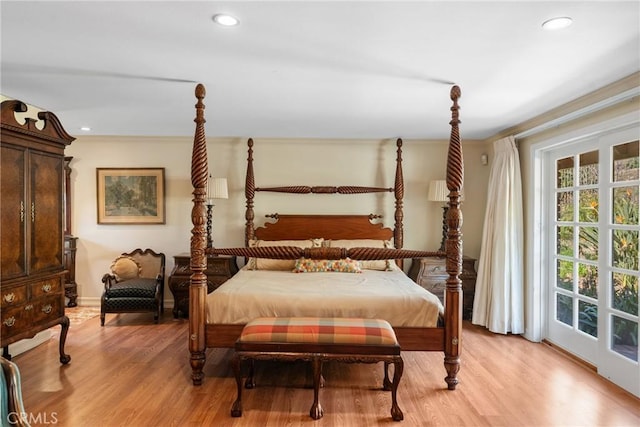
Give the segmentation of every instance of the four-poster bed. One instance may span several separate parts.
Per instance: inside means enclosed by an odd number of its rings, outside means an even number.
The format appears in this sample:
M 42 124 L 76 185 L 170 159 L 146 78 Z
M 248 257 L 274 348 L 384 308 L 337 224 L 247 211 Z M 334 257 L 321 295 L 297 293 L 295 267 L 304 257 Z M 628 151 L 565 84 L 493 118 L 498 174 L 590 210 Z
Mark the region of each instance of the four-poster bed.
M 340 283 L 345 276 L 358 276 L 357 283 L 333 287 L 356 292 L 343 295 L 363 318 L 371 315 L 371 302 L 365 294 L 371 288 L 372 297 L 382 299 L 390 306 L 394 305 L 391 295 L 379 295 L 372 285 L 380 280 L 387 281 L 400 293 L 409 292 L 397 301 L 420 299 L 418 310 L 426 310 L 430 303 L 439 304 L 428 292 L 409 280 L 391 260 L 401 265 L 403 258 L 446 256 L 447 281 L 445 307 L 439 306 L 426 323 L 414 324 L 402 319 L 390 320 L 403 351 L 443 351 L 447 388 L 455 390 L 460 363 L 462 320 L 462 289 L 459 277 L 462 269 L 462 255 L 460 194 L 463 182 L 463 161 L 458 126 L 458 100 L 461 90 L 455 85 L 451 90 L 451 132 L 447 161 L 447 186 L 450 191 L 445 252 L 416 251 L 403 249 L 403 204 L 404 188 L 402 170 L 402 140 L 397 141 L 397 152 L 394 188 L 346 186 L 295 186 L 256 188 L 253 170 L 253 140 L 249 139 L 245 191 L 246 201 L 245 248 L 207 248 L 205 230 L 206 220 L 205 201 L 208 172 L 204 119 L 204 85 L 196 86 L 196 128 L 193 148 L 191 178 L 194 191 L 192 217 L 189 337 L 190 361 L 194 386 L 201 384 L 204 377 L 205 352 L 207 348 L 233 348 L 248 318 L 261 316 L 261 308 L 280 313 L 286 306 L 270 307 L 266 294 L 284 292 L 302 298 L 304 286 L 276 290 L 280 283 L 289 281 L 288 275 L 305 284 L 318 306 L 322 306 L 322 292 L 336 292 L 323 285 L 322 275 L 334 275 L 331 280 Z M 395 197 L 395 224 L 393 230 L 373 221 L 380 218 L 376 215 L 271 215 L 276 221 L 256 228 L 254 224 L 254 196 L 261 191 L 300 194 L 314 193 L 329 194 L 349 194 L 393 192 Z M 208 296 L 205 272 L 207 255 L 212 256 L 226 254 L 250 257 L 247 265 L 235 276 Z M 316 268 L 335 265 L 332 260 L 353 261 L 366 273 L 354 275 L 326 272 L 307 274 L 292 274 L 291 266 L 299 267 L 301 259 Z M 252 308 L 235 294 L 236 288 L 250 298 L 264 301 L 263 307 Z M 239 306 L 241 314 L 228 314 L 223 318 L 216 318 L 217 313 L 234 305 Z M 298 301 L 293 308 L 295 316 L 303 308 L 305 303 Z M 337 296 L 333 293 L 327 305 L 334 306 Z M 362 300 L 361 308 L 353 302 Z M 342 317 L 343 312 L 339 311 L 336 317 Z

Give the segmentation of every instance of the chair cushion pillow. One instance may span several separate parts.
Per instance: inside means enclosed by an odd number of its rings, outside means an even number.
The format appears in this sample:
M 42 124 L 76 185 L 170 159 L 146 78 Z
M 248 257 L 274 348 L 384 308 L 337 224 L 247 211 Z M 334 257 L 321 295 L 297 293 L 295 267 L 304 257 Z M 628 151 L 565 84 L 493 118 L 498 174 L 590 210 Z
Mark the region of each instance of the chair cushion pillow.
M 151 299 L 155 298 L 156 287 L 157 283 L 156 279 L 135 278 L 137 279 L 126 280 L 115 284 L 105 291 L 105 296 L 108 298 L 125 298 L 130 297 L 151 298 Z
M 111 273 L 115 276 L 117 281 L 120 281 L 137 278 L 140 276 L 141 267 L 134 259 L 126 255 L 122 255 L 114 260 L 111 266 Z

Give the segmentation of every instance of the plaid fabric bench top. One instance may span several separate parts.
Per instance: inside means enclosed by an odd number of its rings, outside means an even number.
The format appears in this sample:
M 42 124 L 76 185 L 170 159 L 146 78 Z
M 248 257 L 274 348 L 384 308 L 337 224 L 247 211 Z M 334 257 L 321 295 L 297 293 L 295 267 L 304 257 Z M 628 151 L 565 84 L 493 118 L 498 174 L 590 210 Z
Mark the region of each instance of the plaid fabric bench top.
M 268 343 L 327 344 L 340 344 L 386 346 L 397 346 L 398 344 L 394 331 L 390 324 L 386 320 L 377 319 L 322 317 L 264 317 L 255 319 L 246 324 L 237 342 Z

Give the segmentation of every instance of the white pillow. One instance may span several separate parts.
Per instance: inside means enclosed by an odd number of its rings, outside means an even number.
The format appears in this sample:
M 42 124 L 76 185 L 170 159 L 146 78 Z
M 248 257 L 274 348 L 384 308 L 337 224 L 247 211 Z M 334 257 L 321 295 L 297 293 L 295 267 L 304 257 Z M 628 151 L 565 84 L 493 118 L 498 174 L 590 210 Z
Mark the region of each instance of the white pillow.
M 296 259 L 288 260 L 261 258 L 253 258 L 253 257 L 248 260 L 247 265 L 248 269 L 255 270 L 287 270 L 291 271 L 295 267 Z M 249 240 L 249 247 L 263 247 L 286 246 L 290 246 L 302 248 L 321 247 L 322 245 L 323 239 L 319 238 L 319 239 L 295 240 L 279 240 L 275 241 L 261 240 Z

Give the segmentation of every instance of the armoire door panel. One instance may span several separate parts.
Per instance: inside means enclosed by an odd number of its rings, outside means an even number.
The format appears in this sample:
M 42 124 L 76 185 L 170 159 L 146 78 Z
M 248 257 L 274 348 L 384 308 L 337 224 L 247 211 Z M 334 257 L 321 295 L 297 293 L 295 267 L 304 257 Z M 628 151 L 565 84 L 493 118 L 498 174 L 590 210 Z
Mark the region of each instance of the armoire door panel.
M 27 275 L 26 254 L 26 231 L 27 219 L 25 173 L 25 155 L 26 151 L 22 148 L 18 148 L 10 146 L 3 146 L 0 153 L 1 165 L 0 180 L 2 184 L 2 190 L 0 194 L 1 239 L 0 255 L 1 259 L 1 280 Z
M 32 240 L 31 245 L 30 270 L 31 274 L 52 269 L 61 269 L 63 264 L 63 243 L 62 236 L 63 219 L 62 215 L 63 211 L 62 189 L 63 185 L 63 159 L 59 156 L 53 156 L 46 154 L 32 151 L 30 157 L 30 165 L 31 197 L 29 218 L 32 230 L 31 235 Z

